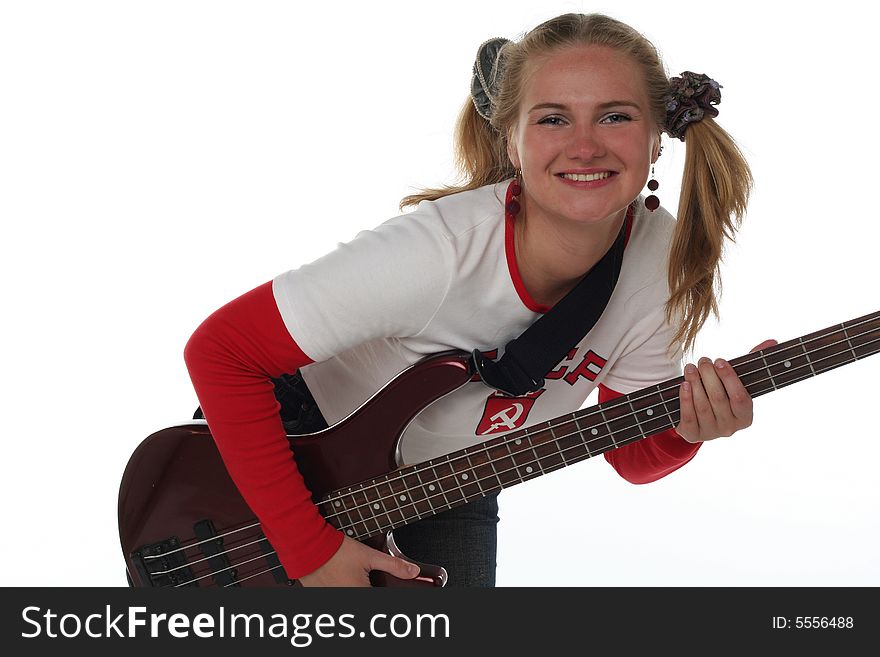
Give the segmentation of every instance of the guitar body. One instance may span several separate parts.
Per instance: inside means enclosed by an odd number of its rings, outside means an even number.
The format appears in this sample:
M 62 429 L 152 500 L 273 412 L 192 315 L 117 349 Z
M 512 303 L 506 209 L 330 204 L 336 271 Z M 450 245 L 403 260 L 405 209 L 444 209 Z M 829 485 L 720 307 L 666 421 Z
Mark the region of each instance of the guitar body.
M 296 583 L 288 579 L 251 511 L 229 476 L 204 420 L 161 430 L 145 439 L 131 456 L 120 485 L 118 513 L 120 537 L 130 582 L 134 586 L 289 586 Z M 471 379 L 467 353 L 448 352 L 421 361 L 394 378 L 353 414 L 323 431 L 289 438 L 297 465 L 315 498 L 397 470 L 399 441 L 409 423 L 423 408 Z M 441 566 L 420 564 L 421 572 L 414 580 L 402 580 L 375 570 L 370 579 L 375 586 L 443 586 L 447 575 Z M 364 538 L 363 543 L 397 556 L 403 556 L 394 543 L 391 531 Z

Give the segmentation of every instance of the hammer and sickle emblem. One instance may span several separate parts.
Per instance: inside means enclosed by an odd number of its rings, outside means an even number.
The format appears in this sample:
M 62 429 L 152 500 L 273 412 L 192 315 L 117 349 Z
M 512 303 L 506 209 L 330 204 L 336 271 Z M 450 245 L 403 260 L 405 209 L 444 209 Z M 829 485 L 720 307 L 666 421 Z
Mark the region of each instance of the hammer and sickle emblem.
M 484 431 L 481 435 L 485 435 L 503 426 L 508 430 L 516 428 L 516 422 L 522 414 L 524 409 L 523 404 L 515 402 L 512 405 L 502 410 L 489 418 L 493 422 L 488 429 Z M 509 415 L 512 411 L 513 415 Z

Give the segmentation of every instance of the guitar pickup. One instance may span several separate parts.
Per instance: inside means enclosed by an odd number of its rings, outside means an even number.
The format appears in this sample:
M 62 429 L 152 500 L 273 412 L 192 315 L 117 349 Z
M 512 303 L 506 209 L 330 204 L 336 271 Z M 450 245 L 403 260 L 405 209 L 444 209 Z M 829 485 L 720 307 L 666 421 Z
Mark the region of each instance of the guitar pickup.
M 208 558 L 207 562 L 210 568 L 211 576 L 215 584 L 220 587 L 241 586 L 237 581 L 237 570 L 231 566 L 230 562 L 224 550 L 223 539 L 219 537 L 214 539 L 217 534 L 216 530 L 210 520 L 202 520 L 193 525 L 194 533 L 200 550 L 204 556 Z

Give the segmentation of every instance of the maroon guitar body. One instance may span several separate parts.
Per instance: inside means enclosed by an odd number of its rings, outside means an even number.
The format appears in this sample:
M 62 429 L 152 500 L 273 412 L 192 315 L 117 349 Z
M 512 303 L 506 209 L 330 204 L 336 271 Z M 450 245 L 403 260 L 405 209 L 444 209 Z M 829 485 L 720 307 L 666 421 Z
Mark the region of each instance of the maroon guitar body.
M 135 586 L 221 585 L 288 586 L 290 582 L 225 468 L 204 420 L 152 433 L 134 452 L 124 472 L 119 499 L 120 536 L 130 579 Z M 357 411 L 339 423 L 317 433 L 288 437 L 299 469 L 315 499 L 397 470 L 398 440 L 414 416 L 424 407 L 468 381 L 472 377 L 466 353 L 456 352 L 432 357 L 402 372 Z M 447 574 L 441 567 L 421 563 L 422 573 L 414 580 L 401 580 L 376 570 L 372 576 L 374 586 L 444 586 Z M 359 538 L 373 547 L 399 555 L 390 531 L 377 531 Z
M 422 463 L 399 466 L 398 442 L 412 419 L 425 407 L 471 380 L 473 375 L 467 352 L 448 352 L 425 359 L 399 374 L 349 417 L 321 432 L 289 437 L 296 462 L 323 517 L 347 535 L 380 550 L 402 557 L 393 540 L 393 529 L 678 425 L 678 378 L 567 415 L 498 436 L 486 442 Z M 120 537 L 130 583 L 134 586 L 289 586 L 297 583 L 287 577 L 257 520 L 230 478 L 204 420 L 156 431 L 142 442 L 130 458 L 120 485 L 118 514 Z M 757 396 L 880 352 L 880 311 L 730 361 L 751 395 Z M 415 580 L 401 580 L 377 570 L 370 575 L 375 586 L 444 586 L 447 577 L 442 565 L 420 564 L 421 572 Z

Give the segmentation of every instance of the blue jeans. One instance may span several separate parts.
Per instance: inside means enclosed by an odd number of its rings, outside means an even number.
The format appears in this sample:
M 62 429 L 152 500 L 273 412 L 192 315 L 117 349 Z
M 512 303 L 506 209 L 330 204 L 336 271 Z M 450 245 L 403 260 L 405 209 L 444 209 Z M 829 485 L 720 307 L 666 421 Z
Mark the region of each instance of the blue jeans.
M 498 506 L 496 493 L 394 530 L 395 542 L 405 556 L 417 561 L 443 566 L 448 574 L 447 587 L 495 587 L 497 539 Z
M 445 567 L 448 575 L 447 586 L 493 587 L 495 583 L 498 511 L 497 494 L 493 494 L 394 530 L 395 541 L 403 554 L 413 560 Z M 318 431 L 328 426 L 305 383 L 298 373 L 273 380 L 276 398 L 281 405 L 280 414 L 287 433 L 293 435 Z

